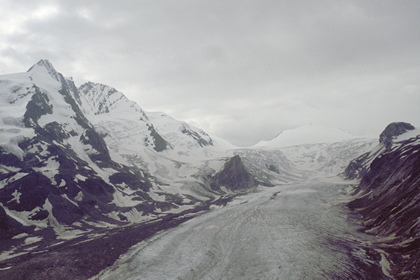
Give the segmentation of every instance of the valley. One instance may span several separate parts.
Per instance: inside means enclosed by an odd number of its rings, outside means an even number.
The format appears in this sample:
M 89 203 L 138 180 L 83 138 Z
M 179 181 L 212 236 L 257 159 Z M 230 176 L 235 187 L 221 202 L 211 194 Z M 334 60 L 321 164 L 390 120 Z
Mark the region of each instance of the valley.
M 390 123 L 377 139 L 358 137 L 340 129 L 318 125 L 307 125 L 284 131 L 270 141 L 263 141 L 251 147 L 237 147 L 194 126 L 161 112 L 146 112 L 122 93 L 106 85 L 88 82 L 77 88 L 72 78 L 66 78 L 54 68 L 48 60 L 41 60 L 26 72 L 0 76 L 0 279 L 321 279 L 418 279 L 420 195 L 420 129 L 403 122 Z
M 328 178 L 299 183 L 286 184 L 259 190 L 253 193 L 238 197 L 227 206 L 214 210 L 188 221 L 177 227 L 160 233 L 148 240 L 138 244 L 112 266 L 93 279 L 252 279 L 386 279 L 378 263 L 378 254 L 370 250 L 365 244 L 370 237 L 359 232 L 355 220 L 343 205 L 352 198 L 348 193 L 351 188 L 348 181 L 343 181 L 338 178 Z

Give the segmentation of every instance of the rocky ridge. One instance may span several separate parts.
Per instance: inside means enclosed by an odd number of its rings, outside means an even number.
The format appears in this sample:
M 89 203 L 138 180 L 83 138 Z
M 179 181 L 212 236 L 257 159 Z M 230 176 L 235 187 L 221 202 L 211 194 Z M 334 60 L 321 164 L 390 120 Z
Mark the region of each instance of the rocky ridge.
M 415 129 L 412 125 L 405 123 L 392 123 L 381 133 L 379 148 L 375 148 L 372 152 L 366 154 L 353 161 L 346 170 L 350 179 L 361 175 L 360 183 L 355 190 L 356 198 L 347 205 L 361 216 L 361 222 L 366 228 L 366 232 L 375 236 L 375 242 L 371 245 L 380 252 L 385 273 L 394 279 L 420 279 L 418 267 L 420 258 L 419 246 L 420 242 L 420 225 L 419 221 L 420 211 L 420 131 L 406 137 L 404 134 L 409 130 Z

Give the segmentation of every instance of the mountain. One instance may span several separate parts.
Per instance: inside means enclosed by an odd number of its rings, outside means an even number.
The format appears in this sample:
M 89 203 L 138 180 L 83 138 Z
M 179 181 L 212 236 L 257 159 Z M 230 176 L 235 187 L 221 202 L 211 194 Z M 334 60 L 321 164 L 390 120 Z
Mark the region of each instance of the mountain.
M 291 172 L 303 178 L 310 178 L 314 176 L 324 177 L 327 176 L 333 176 L 343 172 L 350 160 L 370 150 L 375 144 L 374 139 L 361 138 L 336 128 L 317 125 L 307 125 L 284 131 L 270 141 L 262 141 L 251 148 L 260 153 L 267 153 L 269 157 L 271 154 L 281 152 L 286 161 L 290 162 L 295 170 Z
M 232 198 L 247 192 L 258 191 L 262 188 L 342 174 L 350 161 L 362 155 L 370 154 L 376 143 L 371 139 L 358 138 L 338 129 L 316 126 L 305 126 L 283 132 L 273 140 L 247 148 L 239 148 L 194 126 L 160 112 L 147 112 L 116 89 L 106 85 L 90 82 L 77 87 L 71 78 L 66 78 L 47 60 L 40 60 L 26 72 L 0 76 L 0 261 L 0 272 L 35 255 L 58 248 L 72 248 L 75 257 L 81 257 L 82 252 L 99 251 L 106 247 L 101 260 L 117 258 L 127 248 L 159 231 L 175 226 L 205 210 L 228 203 Z M 394 131 L 400 131 L 399 127 L 390 128 L 383 136 L 377 155 L 386 150 L 394 151 L 398 141 L 409 141 L 395 138 Z M 119 241 L 118 248 L 107 246 L 110 239 Z M 367 166 L 371 163 L 359 160 L 360 166 Z M 373 161 L 376 156 L 365 156 Z M 363 169 L 368 173 L 372 167 Z M 120 241 L 119 236 L 127 237 Z M 353 164 L 355 170 L 361 169 Z M 64 243 L 69 247 L 60 247 Z M 101 263 L 102 268 L 108 264 Z M 393 144 L 389 147 L 390 138 Z
M 98 127 L 103 130 L 112 127 L 114 122 L 120 127 L 125 125 L 124 131 L 131 131 L 131 135 L 121 135 L 120 131 L 109 136 L 116 138 L 124 138 L 129 137 L 130 142 L 135 143 L 141 146 L 149 146 L 158 152 L 176 149 L 181 146 L 186 146 L 185 152 L 195 148 L 214 145 L 212 138 L 202 130 L 191 126 L 184 122 L 178 121 L 162 113 L 146 113 L 134 102 L 125 97 L 122 93 L 111 87 L 96 83 L 88 82 L 78 88 L 80 95 L 78 102 L 83 109 L 89 119 Z M 157 131 L 156 124 L 161 132 L 165 134 L 164 137 Z M 113 133 L 111 129 L 106 133 Z M 138 143 L 140 139 L 143 143 Z
M 407 123 L 391 123 L 381 134 L 378 146 L 369 152 L 352 161 L 346 171 L 349 178 L 357 177 L 361 178 L 360 184 L 356 187 L 355 192 L 356 198 L 347 205 L 361 216 L 361 221 L 366 228 L 366 232 L 375 236 L 375 240 L 372 245 L 383 256 L 381 261 L 387 268 L 386 273 L 395 279 L 419 279 L 418 261 L 420 257 L 419 245 L 420 241 L 420 226 L 419 222 L 420 212 L 420 130 Z
M 163 213 L 181 212 L 201 205 L 203 201 L 213 201 L 223 194 L 211 189 L 209 177 L 223 167 L 227 153 L 223 152 L 223 158 L 216 159 L 211 167 L 202 160 L 222 152 L 216 142 L 204 131 L 174 119 L 164 114 L 151 114 L 150 118 L 137 104 L 127 99 L 123 94 L 108 86 L 89 82 L 77 88 L 72 80 L 65 78 L 48 60 L 41 60 L 26 72 L 0 76 L 0 109 L 1 114 L 0 131 L 0 223 L 1 239 L 23 234 L 9 248 L 26 241 L 27 236 L 67 238 L 105 226 L 113 227 L 155 218 Z M 189 154 L 194 154 L 193 160 L 189 159 Z M 183 156 L 189 160 L 182 161 Z
M 137 168 L 122 165 L 112 160 L 106 143 L 90 121 L 86 117 L 74 99 L 76 93 L 74 83 L 56 71 L 49 61 L 41 60 L 24 73 L 3 76 L 0 78 L 2 122 L 1 126 L 2 134 L 0 150 L 1 176 L 0 203 L 11 220 L 18 221 L 26 231 L 37 232 L 47 231 L 53 229 L 57 235 L 66 234 L 72 230 L 88 229 L 101 223 L 119 225 L 124 224 L 124 209 L 118 207 L 115 202 L 119 197 L 124 196 L 123 185 L 130 183 L 132 197 L 146 197 L 151 185 L 147 177 Z M 135 205 L 139 211 L 149 208 L 148 203 L 141 199 Z
M 345 171 L 347 178 L 352 179 L 359 179 L 363 177 L 369 169 L 372 162 L 379 156 L 383 153 L 390 150 L 393 146 L 397 146 L 403 140 L 407 137 L 415 136 L 418 131 L 411 124 L 400 122 L 389 124 L 379 136 L 379 142 L 375 147 L 375 148 L 367 152 L 352 160 L 347 167 Z
M 342 130 L 336 128 L 318 125 L 305 125 L 292 129 L 286 130 L 282 132 L 277 136 L 273 139 L 269 141 L 262 141 L 256 144 L 255 147 L 273 147 L 277 148 L 304 145 L 339 142 L 356 138 L 356 137 Z
M 339 141 L 352 138 L 343 132 L 314 126 L 296 129 L 294 133 L 286 132 L 266 146 L 276 150 L 270 152 L 260 145 L 257 149 L 239 149 L 218 138 L 211 137 L 208 133 L 187 123 L 176 120 L 166 114 L 146 112 L 122 93 L 107 85 L 89 82 L 77 87 L 72 79 L 66 78 L 54 68 L 48 60 L 41 60 L 26 72 L 1 76 L 1 119 L 0 154 L 1 173 L 0 204 L 9 220 L 3 227 L 17 223 L 21 225 L 21 231 L 39 232 L 52 230 L 56 236 L 63 236 L 105 225 L 116 226 L 150 219 L 164 213 L 180 212 L 200 205 L 205 201 L 213 201 L 231 192 L 229 185 L 235 190 L 242 189 L 239 182 L 231 183 L 221 178 L 233 170 L 239 173 L 246 186 L 266 185 L 306 178 L 315 172 L 312 167 L 328 161 L 325 165 L 332 165 L 331 158 L 346 160 L 353 154 L 338 156 L 340 147 L 325 146 L 326 153 L 316 152 L 316 147 L 301 146 L 298 152 L 286 149 L 282 150 L 272 147 L 281 138 L 289 140 L 304 133 L 315 135 L 317 140 Z M 363 141 L 345 148 L 359 154 L 367 142 Z M 339 169 L 327 171 L 332 174 L 339 173 Z M 313 153 L 319 154 L 315 159 Z

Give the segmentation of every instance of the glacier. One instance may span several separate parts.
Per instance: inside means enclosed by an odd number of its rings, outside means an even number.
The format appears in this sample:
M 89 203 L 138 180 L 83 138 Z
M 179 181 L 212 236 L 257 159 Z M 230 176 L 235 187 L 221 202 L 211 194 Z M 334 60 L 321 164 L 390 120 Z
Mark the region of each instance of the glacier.
M 358 226 L 343 206 L 343 202 L 348 201 L 352 198 L 348 193 L 350 182 L 334 178 L 328 180 L 315 180 L 311 182 L 279 185 L 271 188 L 258 189 L 255 193 L 245 195 L 238 198 L 228 206 L 209 212 L 184 223 L 176 228 L 163 232 L 135 246 L 111 267 L 91 279 L 186 279 L 348 279 L 388 279 L 383 276 L 366 244 L 371 238 L 358 232 Z

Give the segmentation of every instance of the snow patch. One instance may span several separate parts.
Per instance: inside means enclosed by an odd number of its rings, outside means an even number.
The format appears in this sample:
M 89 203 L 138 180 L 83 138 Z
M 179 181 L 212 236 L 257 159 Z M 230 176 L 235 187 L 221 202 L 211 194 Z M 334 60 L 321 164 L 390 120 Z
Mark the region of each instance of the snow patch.
M 8 203 L 15 201 L 19 204 L 20 202 L 20 198 L 22 194 L 23 193 L 21 193 L 17 190 L 15 190 L 12 194 L 13 197 Z
M 42 240 L 42 237 L 36 236 L 34 237 L 29 237 L 25 239 L 25 245 L 33 244 L 34 243 L 38 242 Z

